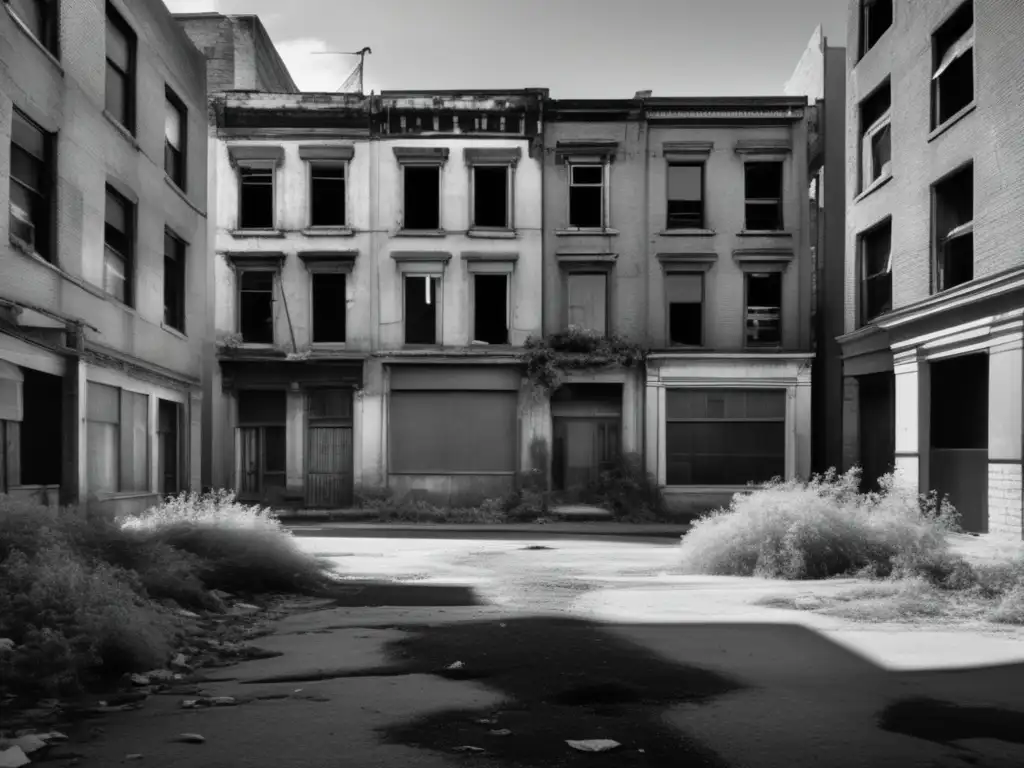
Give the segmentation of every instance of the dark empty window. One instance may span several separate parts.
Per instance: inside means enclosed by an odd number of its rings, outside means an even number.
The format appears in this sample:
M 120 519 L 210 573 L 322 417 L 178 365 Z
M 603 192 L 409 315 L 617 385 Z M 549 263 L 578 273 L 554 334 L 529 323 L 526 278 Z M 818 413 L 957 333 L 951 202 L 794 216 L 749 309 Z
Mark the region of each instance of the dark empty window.
M 248 270 L 241 273 L 239 279 L 239 325 L 243 343 L 272 344 L 274 340 L 273 325 L 273 298 L 275 273 L 270 271 Z
M 569 168 L 570 179 L 569 188 L 569 226 L 576 228 L 602 228 L 604 224 L 604 168 L 600 165 L 587 165 L 571 164 Z
M 508 182 L 509 168 L 505 166 L 477 166 L 473 168 L 474 176 L 473 226 L 484 228 L 509 228 L 508 209 L 509 205 Z
M 187 127 L 186 110 L 183 103 L 167 88 L 165 104 L 165 144 L 164 161 L 165 171 L 169 178 L 181 189 L 185 188 L 186 131 Z
M 781 319 L 782 275 L 779 271 L 765 273 L 746 273 L 746 342 L 748 346 L 778 346 L 781 341 L 780 325 Z
M 17 17 L 40 43 L 52 53 L 56 53 L 57 49 L 57 0 L 5 0 Z
M 52 137 L 15 109 L 12 118 L 9 218 L 10 234 L 45 258 L 52 259 L 50 244 L 51 191 L 53 171 L 51 150 L 53 146 Z
M 404 276 L 404 304 L 405 344 L 438 344 L 441 314 L 439 306 L 440 300 L 440 278 L 435 276 L 408 275 Z
M 782 211 L 782 162 L 750 162 L 745 164 L 745 229 L 750 230 L 781 230 L 783 226 Z
M 955 11 L 933 35 L 932 116 L 932 127 L 941 125 L 974 100 L 974 25 L 972 0 L 968 0 Z
M 239 168 L 240 194 L 240 229 L 272 229 L 274 225 L 274 168 L 268 168 L 243 166 Z
M 892 309 L 892 288 L 891 219 L 861 236 L 861 322 L 867 323 Z
M 436 230 L 440 228 L 440 168 L 436 166 L 404 166 L 404 228 L 415 230 Z
M 703 165 L 694 164 L 684 165 L 668 165 L 667 229 L 700 228 L 704 227 L 703 204 Z
M 135 54 L 136 41 L 134 33 L 124 19 L 112 6 L 107 4 L 105 107 L 107 112 L 130 132 L 134 132 L 134 100 Z
M 171 328 L 184 332 L 185 326 L 186 284 L 185 279 L 186 271 L 185 258 L 186 250 L 185 243 L 170 233 L 165 231 L 164 242 L 164 323 Z
M 132 272 L 134 207 L 129 201 L 108 186 L 106 193 L 105 216 L 105 242 L 103 272 L 103 290 L 126 304 L 130 304 L 132 300 L 130 287 Z
M 312 227 L 344 227 L 346 223 L 346 169 L 344 163 L 312 163 L 311 168 L 311 198 L 310 221 Z
M 867 188 L 876 180 L 889 175 L 891 164 L 891 83 L 887 81 L 860 104 L 861 166 L 861 189 Z
M 508 328 L 508 312 L 509 308 L 508 295 L 508 276 L 504 274 L 475 274 L 474 279 L 474 322 L 473 341 L 489 344 L 508 344 L 509 339 Z
M 703 298 L 703 274 L 696 273 L 692 274 L 669 274 L 665 276 L 668 310 L 669 344 L 700 346 L 702 342 Z
M 934 240 L 936 249 L 936 274 L 937 290 L 942 291 L 973 280 L 973 165 L 968 165 L 945 178 L 934 186 L 934 204 L 935 226 Z
M 346 273 L 314 272 L 312 276 L 312 308 L 313 318 L 312 339 L 314 343 L 343 343 L 346 339 Z
M 238 434 L 239 496 L 245 498 L 263 497 L 271 501 L 276 500 L 285 487 L 287 447 L 286 428 L 286 393 L 282 391 L 250 391 L 242 390 L 237 395 L 238 421 Z
M 893 22 L 893 0 L 861 0 L 860 54 L 862 56 L 875 45 L 880 38 L 891 26 Z

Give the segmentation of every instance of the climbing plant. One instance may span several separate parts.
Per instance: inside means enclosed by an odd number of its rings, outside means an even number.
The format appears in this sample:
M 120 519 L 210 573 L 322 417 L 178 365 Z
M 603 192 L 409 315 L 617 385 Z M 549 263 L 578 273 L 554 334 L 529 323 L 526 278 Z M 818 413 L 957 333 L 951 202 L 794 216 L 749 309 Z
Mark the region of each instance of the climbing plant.
M 642 346 L 616 336 L 604 336 L 571 325 L 568 330 L 543 337 L 529 337 L 519 358 L 525 363 L 528 378 L 537 387 L 550 392 L 558 388 L 564 378 L 565 373 L 572 370 L 594 370 L 616 366 L 627 367 L 639 366 L 645 361 L 647 352 Z

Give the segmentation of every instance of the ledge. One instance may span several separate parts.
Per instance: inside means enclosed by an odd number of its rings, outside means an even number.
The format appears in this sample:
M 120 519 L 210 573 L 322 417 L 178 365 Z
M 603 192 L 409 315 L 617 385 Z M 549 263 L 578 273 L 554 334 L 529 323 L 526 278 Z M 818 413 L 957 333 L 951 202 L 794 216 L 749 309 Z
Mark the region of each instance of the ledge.
M 893 177 L 891 172 L 876 179 L 853 199 L 853 202 L 856 203 L 867 197 L 878 189 L 886 185 Z
M 737 249 L 733 251 L 733 260 L 744 269 L 767 269 L 773 271 L 783 271 L 795 257 L 794 250 L 787 248 L 750 248 L 748 249 Z
M 741 155 L 754 154 L 774 155 L 783 154 L 788 154 L 792 152 L 792 148 L 789 139 L 756 139 L 738 140 L 734 145 L 734 152 Z
M 975 99 L 948 119 L 943 123 L 935 128 L 928 134 L 927 141 L 930 142 L 937 138 L 958 123 L 965 117 L 976 109 L 977 105 L 977 99 Z
M 282 252 L 269 252 L 247 251 L 245 252 L 224 252 L 225 259 L 236 268 L 246 268 L 281 269 L 287 255 Z
M 283 147 L 278 145 L 228 145 L 229 159 L 234 166 L 254 166 L 275 167 L 283 161 L 284 153 Z
M 708 271 L 717 261 L 718 257 L 716 252 L 704 252 L 700 253 L 657 253 L 656 257 L 663 267 L 685 268 L 689 271 Z
M 390 255 L 393 260 L 399 263 L 440 262 L 447 264 L 451 259 L 452 253 L 444 251 L 392 251 Z
M 665 159 L 671 161 L 674 159 L 684 160 L 705 159 L 710 155 L 714 147 L 714 142 L 710 141 L 677 141 L 675 142 L 665 142 L 662 146 L 662 153 Z
M 230 236 L 237 239 L 250 238 L 284 238 L 286 234 L 282 231 L 277 229 L 234 229 L 229 231 Z
M 467 262 L 513 262 L 518 261 L 519 257 L 518 252 L 461 252 L 461 258 Z
M 618 254 L 606 252 L 556 252 L 555 257 L 559 267 L 565 269 L 592 269 L 604 271 L 610 271 L 614 266 L 617 260 Z
M 164 180 L 166 185 L 171 188 L 178 197 L 192 210 L 196 213 L 202 216 L 206 217 L 206 211 L 202 209 L 191 201 L 188 197 L 186 192 L 179 187 L 175 181 L 168 176 L 165 171 Z
M 398 146 L 393 148 L 395 158 L 400 164 L 415 165 L 441 165 L 447 162 L 450 151 L 448 147 L 420 147 Z
M 564 229 L 555 229 L 555 236 L 615 236 L 619 235 L 619 230 L 610 228 L 568 228 Z
M 346 227 L 308 227 L 301 230 L 302 234 L 307 237 L 353 237 L 356 233 L 352 228 Z
M 717 231 L 712 229 L 700 228 L 682 228 L 678 229 L 667 229 L 657 232 L 657 235 L 663 237 L 708 237 L 717 235 Z
M 300 251 L 296 254 L 303 262 L 309 271 L 335 271 L 340 270 L 347 271 L 351 270 L 358 256 L 359 250 L 350 250 L 320 251 Z
M 13 21 L 31 41 L 50 61 L 55 67 L 63 78 L 65 74 L 62 64 L 55 54 L 44 45 L 32 32 L 5 0 L 3 0 L 3 6 Z
M 393 233 L 392 237 L 419 237 L 442 238 L 447 236 L 447 231 L 443 229 L 423 230 L 400 229 Z
M 182 340 L 187 340 L 187 334 L 183 331 L 170 326 L 163 322 L 160 322 L 160 327 L 166 332 L 173 336 Z
M 521 158 L 522 153 L 520 147 L 509 147 L 507 148 L 468 148 L 463 150 L 464 161 L 468 166 L 479 165 L 507 165 L 516 166 Z
M 325 160 L 344 161 L 351 160 L 354 155 L 354 145 L 349 144 L 347 145 L 299 145 L 299 157 L 303 160 Z
M 466 232 L 466 237 L 481 239 L 516 239 L 519 235 L 515 229 L 497 229 L 493 230 L 483 229 L 471 229 Z
M 614 139 L 582 139 L 580 140 L 561 140 L 556 142 L 555 152 L 556 160 L 564 161 L 568 158 L 593 158 L 597 163 L 613 159 L 620 143 Z
M 737 237 L 784 237 L 789 238 L 793 237 L 793 233 L 791 231 L 783 230 L 743 230 L 737 233 Z
M 102 113 L 104 117 L 117 131 L 122 137 L 132 145 L 135 150 L 141 152 L 141 147 L 136 137 L 115 117 L 108 111 L 105 108 Z

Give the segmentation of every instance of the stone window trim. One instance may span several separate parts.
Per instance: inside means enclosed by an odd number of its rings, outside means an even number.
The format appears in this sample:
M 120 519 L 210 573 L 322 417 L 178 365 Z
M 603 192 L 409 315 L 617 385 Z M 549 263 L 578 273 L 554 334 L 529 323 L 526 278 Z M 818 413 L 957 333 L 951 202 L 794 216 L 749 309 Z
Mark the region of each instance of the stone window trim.
M 461 256 L 468 274 L 512 274 L 519 258 L 519 254 L 515 252 L 462 252 Z
M 691 163 L 695 164 L 707 161 L 714 149 L 714 142 L 692 141 L 680 141 L 676 142 L 665 142 L 662 146 L 662 155 L 667 163 Z
M 421 147 L 395 146 L 393 152 L 395 157 L 400 166 L 411 165 L 444 166 L 448 161 L 450 150 L 446 147 Z
M 717 252 L 701 252 L 699 253 L 657 253 L 656 257 L 666 274 L 673 272 L 708 272 L 714 267 L 718 259 Z
M 264 169 L 268 168 L 275 169 L 284 161 L 284 147 L 277 145 L 236 145 L 228 147 L 229 158 L 232 165 L 236 167 L 260 168 Z
M 351 273 L 360 251 L 353 249 L 351 250 L 319 251 L 298 251 L 297 256 L 304 264 L 308 272 L 313 273 L 338 272 Z
M 765 139 L 754 139 L 738 140 L 734 145 L 734 152 L 750 160 L 783 160 L 792 153 L 792 146 L 789 139 Z
M 390 254 L 400 274 L 437 275 L 443 275 L 448 264 L 453 256 L 450 252 L 440 251 L 394 251 Z
M 510 148 L 466 148 L 463 153 L 465 162 L 469 170 L 468 220 L 470 225 L 466 235 L 472 237 L 493 237 L 506 238 L 515 236 L 516 180 L 516 170 L 522 154 L 519 146 Z M 506 227 L 489 227 L 477 225 L 475 209 L 476 201 L 476 167 L 498 166 L 506 168 Z
M 463 155 L 466 165 L 472 167 L 478 165 L 507 165 L 516 167 L 521 159 L 522 152 L 520 147 L 510 147 L 506 148 L 468 148 L 463 150 Z
M 314 145 L 300 145 L 298 149 L 300 159 L 307 161 L 351 161 L 354 156 L 354 145 L 346 145 L 316 144 Z
M 555 256 L 559 267 L 563 273 L 582 272 L 612 272 L 617 261 L 618 253 L 606 252 L 556 252 Z
M 794 250 L 785 248 L 749 248 L 733 250 L 733 259 L 743 272 L 785 272 L 795 257 Z
M 619 141 L 614 139 L 584 139 L 582 140 L 561 140 L 556 142 L 555 153 L 556 161 L 561 163 L 608 164 L 614 160 L 618 150 Z
M 225 252 L 224 257 L 236 272 L 247 271 L 269 271 L 280 272 L 286 259 L 286 254 L 282 252 L 249 252 Z

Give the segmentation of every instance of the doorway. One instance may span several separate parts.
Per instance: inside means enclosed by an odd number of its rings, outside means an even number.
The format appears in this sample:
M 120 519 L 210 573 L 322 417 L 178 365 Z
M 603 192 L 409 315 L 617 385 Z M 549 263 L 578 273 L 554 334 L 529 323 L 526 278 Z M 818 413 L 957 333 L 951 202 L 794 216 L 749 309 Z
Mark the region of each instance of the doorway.
M 161 399 L 158 402 L 157 450 L 158 472 L 158 491 L 162 496 L 177 495 L 181 490 L 180 480 L 181 446 L 179 439 L 180 430 L 181 406 L 174 402 Z
M 621 454 L 622 406 L 623 389 L 621 384 L 565 384 L 554 393 L 551 404 L 553 424 L 552 479 L 553 491 L 570 493 L 581 490 L 598 479 L 600 473 L 614 467 Z
M 344 388 L 309 389 L 307 400 L 306 505 L 310 507 L 333 508 L 346 508 L 352 506 L 353 482 L 352 390 Z

